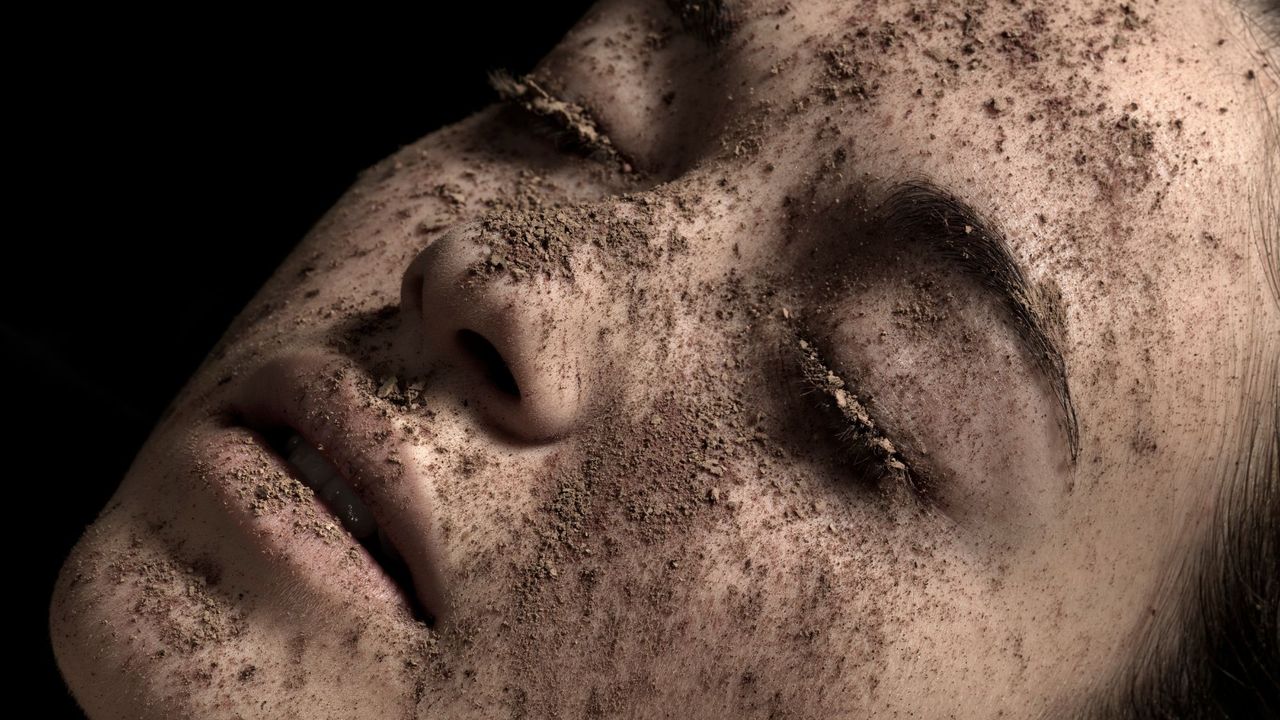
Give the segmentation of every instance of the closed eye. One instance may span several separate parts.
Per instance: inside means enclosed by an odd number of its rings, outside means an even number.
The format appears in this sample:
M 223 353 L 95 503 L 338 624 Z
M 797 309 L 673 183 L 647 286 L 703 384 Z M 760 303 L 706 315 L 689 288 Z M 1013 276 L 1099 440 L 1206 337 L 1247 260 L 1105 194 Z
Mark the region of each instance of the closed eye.
M 877 422 L 865 401 L 849 383 L 832 371 L 819 354 L 814 343 L 807 339 L 801 330 L 793 325 L 790 342 L 798 360 L 804 380 L 821 399 L 822 408 L 839 426 L 837 437 L 857 465 L 870 464 L 876 483 L 881 486 L 894 485 L 908 489 L 914 497 L 927 502 L 933 490 L 932 474 L 908 461 L 899 443 L 895 443 L 886 433 L 882 423 Z
M 588 109 L 579 104 L 556 97 L 530 75 L 514 77 L 504 69 L 489 73 L 489 83 L 501 100 L 509 106 L 517 108 L 536 124 L 536 128 L 553 140 L 558 147 L 615 166 L 625 172 L 631 172 L 634 166 L 615 146 Z

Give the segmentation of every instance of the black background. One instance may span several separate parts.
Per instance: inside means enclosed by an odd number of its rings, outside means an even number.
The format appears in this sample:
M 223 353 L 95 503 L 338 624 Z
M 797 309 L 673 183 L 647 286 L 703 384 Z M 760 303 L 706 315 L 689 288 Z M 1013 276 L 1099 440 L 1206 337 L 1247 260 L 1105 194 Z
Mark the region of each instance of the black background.
M 234 317 L 294 245 L 354 180 L 357 172 L 441 125 L 457 121 L 493 100 L 484 73 L 496 67 L 525 72 L 582 16 L 588 2 L 459 5 L 418 16 L 365 16 L 356 12 L 269 22 L 257 17 L 84 16 L 50 18 L 10 27 L 21 45 L 10 51 L 9 117 L 22 129 L 10 134 L 10 181 L 20 189 L 9 193 L 0 330 L 3 375 L 16 392 L 5 434 L 5 475 L 18 495 L 9 502 L 12 557 L 20 564 L 14 621 L 34 663 L 17 647 L 19 693 L 40 717 L 80 717 L 56 670 L 47 636 L 48 601 L 61 561 L 113 492 L 162 411 Z

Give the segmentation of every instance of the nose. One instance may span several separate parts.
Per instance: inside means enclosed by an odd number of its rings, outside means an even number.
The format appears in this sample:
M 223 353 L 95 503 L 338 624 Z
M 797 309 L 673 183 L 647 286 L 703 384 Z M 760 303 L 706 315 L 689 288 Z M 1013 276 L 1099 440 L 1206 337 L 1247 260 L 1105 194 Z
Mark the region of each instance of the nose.
M 414 257 L 402 279 L 401 310 L 424 368 L 456 372 L 457 385 L 489 423 L 516 440 L 532 442 L 552 440 L 571 432 L 585 409 L 590 375 L 587 351 L 598 324 L 592 320 L 591 288 L 536 273 L 509 273 L 510 267 L 492 255 L 480 223 L 466 223 L 453 228 Z

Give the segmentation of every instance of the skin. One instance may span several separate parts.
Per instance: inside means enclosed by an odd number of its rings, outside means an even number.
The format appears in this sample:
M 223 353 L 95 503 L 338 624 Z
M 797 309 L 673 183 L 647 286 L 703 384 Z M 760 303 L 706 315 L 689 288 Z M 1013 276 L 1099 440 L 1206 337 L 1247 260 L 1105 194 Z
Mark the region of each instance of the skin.
M 944 3 L 914 19 L 907 3 L 738 3 L 735 30 L 714 52 L 659 2 L 612 0 L 598 4 L 533 72 L 563 97 L 587 106 L 632 167 L 562 151 L 524 128 L 520 112 L 494 106 L 425 137 L 369 169 L 311 231 L 240 316 L 166 413 L 107 506 L 66 559 L 49 612 L 54 651 L 70 688 L 91 717 L 767 717 L 1021 717 L 1067 711 L 1127 663 L 1137 637 L 1162 612 L 1176 565 L 1202 540 L 1254 350 L 1279 322 L 1258 253 L 1252 194 L 1267 151 L 1257 130 L 1261 100 L 1276 89 L 1238 14 L 1207 2 L 1134 3 L 1132 17 L 1102 3 L 977 4 L 965 35 L 961 4 Z M 992 292 L 917 244 L 870 230 L 863 220 L 898 183 L 927 178 L 999 227 L 1047 310 L 1054 310 L 1081 434 L 1073 461 L 1055 391 Z M 397 527 L 395 540 L 438 619 L 431 628 L 415 620 L 355 544 L 243 427 L 287 358 L 306 358 L 295 422 L 318 425 L 371 459 L 342 470 Z M 805 383 L 794 320 L 831 370 L 870 397 L 880 425 L 920 463 L 944 470 L 924 496 L 854 460 L 821 390 Z M 467 275 L 507 227 L 529 227 L 531 203 L 556 206 L 580 223 L 555 237 L 572 272 Z M 520 387 L 519 400 L 505 394 L 455 339 L 463 328 L 496 346 Z M 416 407 L 377 395 L 385 376 L 424 380 Z

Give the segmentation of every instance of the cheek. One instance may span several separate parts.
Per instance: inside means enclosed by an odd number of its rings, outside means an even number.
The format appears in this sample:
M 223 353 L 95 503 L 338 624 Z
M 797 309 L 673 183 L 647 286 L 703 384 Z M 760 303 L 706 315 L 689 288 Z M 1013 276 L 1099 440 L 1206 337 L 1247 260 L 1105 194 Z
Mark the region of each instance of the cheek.
M 940 667 L 938 639 L 913 634 L 961 617 L 968 625 L 982 624 L 970 591 L 956 578 L 966 564 L 947 549 L 944 530 L 892 503 L 849 485 L 800 397 L 780 400 L 762 389 L 779 380 L 759 359 L 770 354 L 725 339 L 721 338 L 694 343 L 682 329 L 678 345 L 700 349 L 675 353 L 662 364 L 641 363 L 652 387 L 643 400 L 602 415 L 592 431 L 556 451 L 496 450 L 492 445 L 442 440 L 453 456 L 430 452 L 443 473 L 471 456 L 471 472 L 453 472 L 440 491 L 441 512 L 450 526 L 455 618 L 443 632 L 444 656 L 460 658 L 452 672 L 476 671 L 480 688 L 504 688 L 497 702 L 549 707 L 590 703 L 593 696 L 635 703 L 641 691 L 651 707 L 681 708 L 693 717 L 722 713 L 726 703 L 743 711 L 768 706 L 820 709 L 826 714 L 852 712 L 872 697 L 891 666 L 907 661 Z

